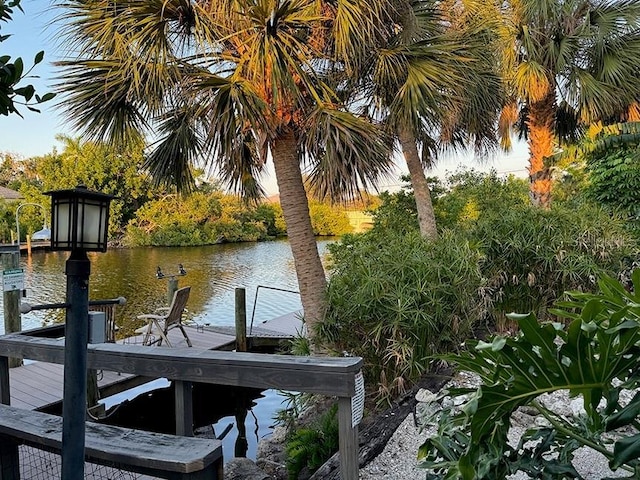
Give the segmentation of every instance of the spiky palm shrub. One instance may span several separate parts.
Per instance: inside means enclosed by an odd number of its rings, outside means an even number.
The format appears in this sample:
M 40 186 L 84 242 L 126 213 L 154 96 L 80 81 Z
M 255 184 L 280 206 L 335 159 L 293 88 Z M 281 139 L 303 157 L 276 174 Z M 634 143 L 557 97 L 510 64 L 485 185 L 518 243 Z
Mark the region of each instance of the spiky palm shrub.
M 454 349 L 471 334 L 473 327 L 480 315 L 476 294 L 480 285 L 479 254 L 453 232 L 444 232 L 437 241 L 426 241 L 416 232 L 398 234 L 390 230 L 385 236 L 378 232 L 360 236 L 348 236 L 339 243 L 329 247 L 333 262 L 328 291 L 330 307 L 320 332 L 323 339 L 334 349 L 363 357 L 366 363 L 365 374 L 370 385 L 378 385 L 378 399 L 390 399 L 406 388 L 427 369 L 430 355 Z
M 599 206 L 587 203 L 570 208 L 556 205 L 547 211 L 520 204 L 498 211 L 488 212 L 479 219 L 469 234 L 478 245 L 485 257 L 482 267 L 483 276 L 487 279 L 487 294 L 493 304 L 493 316 L 499 329 L 505 327 L 505 314 L 515 311 L 520 312 L 534 311 L 541 320 L 548 319 L 547 308 L 567 290 L 591 291 L 596 288 L 595 279 L 605 273 L 616 275 L 623 267 L 623 259 L 636 256 L 638 251 L 636 243 L 626 229 L 622 218 L 611 214 Z

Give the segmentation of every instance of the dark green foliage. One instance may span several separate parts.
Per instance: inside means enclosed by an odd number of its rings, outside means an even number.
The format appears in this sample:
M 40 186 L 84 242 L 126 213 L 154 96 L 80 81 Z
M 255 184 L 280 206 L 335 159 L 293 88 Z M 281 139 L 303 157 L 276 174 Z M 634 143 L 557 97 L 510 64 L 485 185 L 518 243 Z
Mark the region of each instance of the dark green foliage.
M 528 187 L 526 180 L 510 176 L 505 178 L 499 177 L 494 170 L 488 173 L 483 173 L 472 170 L 461 169 L 447 177 L 448 192 L 440 197 L 434 206 L 438 223 L 441 228 L 462 229 L 466 230 L 470 227 L 480 218 L 487 215 L 500 215 L 506 210 L 514 206 L 529 204 Z
M 565 290 L 578 289 L 589 292 L 595 288 L 595 279 L 603 273 L 616 274 L 623 268 L 623 258 L 637 256 L 637 245 L 627 231 L 623 220 L 592 204 L 583 204 L 569 208 L 556 204 L 549 210 L 544 210 L 524 204 L 507 205 L 499 212 L 494 211 L 479 218 L 470 230 L 471 237 L 485 257 L 482 266 L 483 277 L 487 279 L 484 295 L 493 306 L 493 318 L 500 324 L 505 314 L 515 311 L 524 312 L 533 311 L 542 319 L 547 319 L 546 310 Z
M 366 363 L 365 373 L 369 384 L 378 386 L 380 398 L 389 399 L 401 392 L 427 369 L 429 355 L 454 349 L 469 335 L 480 314 L 476 293 L 481 284 L 481 276 L 479 267 L 480 253 L 453 232 L 443 232 L 439 240 L 432 242 L 423 239 L 418 232 L 408 233 L 389 231 L 384 234 L 373 230 L 367 234 L 358 236 L 347 236 L 339 243 L 329 246 L 332 262 L 328 294 L 330 307 L 320 333 L 322 338 L 338 351 L 344 350 L 364 358 Z
M 23 79 L 28 77 L 31 70 L 25 72 L 23 59 L 19 57 L 12 60 L 10 55 L 4 55 L 0 54 L 0 115 L 8 116 L 10 114 L 15 114 L 22 116 L 16 107 L 16 104 L 23 104 L 28 110 L 39 112 L 33 105 L 51 100 L 56 95 L 52 93 L 47 93 L 41 97 L 35 93 L 35 88 L 31 85 L 18 86 Z M 0 0 L 0 29 L 2 22 L 10 22 L 15 9 L 23 10 L 20 5 L 20 0 Z M 34 56 L 34 66 L 42 62 L 45 53 L 41 51 Z M 0 33 L 0 43 L 7 39 L 10 35 Z M 22 100 L 18 100 L 20 96 Z
M 579 446 L 597 450 L 607 458 L 612 469 L 623 468 L 636 479 L 640 473 L 640 435 L 627 427 L 637 426 L 640 404 L 638 395 L 624 407 L 620 401 L 621 390 L 638 388 L 637 373 L 640 363 L 640 269 L 633 273 L 633 288 L 630 293 L 617 280 L 604 276 L 598 283 L 599 291 L 594 294 L 570 292 L 570 301 L 560 302 L 554 314 L 569 321 L 566 327 L 558 323 L 539 323 L 534 314 L 512 315 L 521 330 L 515 337 L 496 337 L 490 342 L 469 342 L 467 351 L 458 355 L 446 355 L 441 358 L 479 376 L 483 384 L 476 391 L 452 392 L 453 396 L 467 394 L 461 407 L 446 407 L 439 416 L 436 433 L 430 436 L 421 448 L 419 455 L 430 470 L 429 479 L 485 479 L 498 480 L 519 471 L 540 479 L 581 478 L 572 466 L 573 453 Z M 531 426 L 516 449 L 508 444 L 507 435 L 511 422 L 511 416 L 517 408 L 525 405 L 534 408 L 550 423 L 546 427 Z M 540 395 L 566 389 L 571 396 L 581 396 L 585 414 L 580 418 L 568 419 L 550 410 L 537 400 Z M 606 432 L 613 435 L 613 441 L 602 435 Z M 549 454 L 559 456 L 550 461 Z
M 409 184 L 405 184 L 399 192 L 391 193 L 386 191 L 381 193 L 379 197 L 381 204 L 371 212 L 374 219 L 374 230 L 382 232 L 392 230 L 398 233 L 405 232 L 411 232 L 419 230 L 416 204 L 414 195 Z M 444 192 L 444 187 L 438 178 L 430 177 L 428 180 L 432 201 L 435 206 Z M 404 176 L 400 178 L 404 182 L 410 182 L 410 178 Z
M 619 209 L 636 219 L 640 217 L 640 151 L 637 145 L 632 144 L 605 151 L 597 151 L 588 156 L 587 167 L 591 181 L 587 192 L 598 202 L 615 209 Z
M 337 415 L 337 405 L 333 405 L 330 409 L 323 414 L 313 425 L 295 430 L 290 437 L 286 446 L 287 456 L 287 467 L 289 480 L 296 480 L 301 471 L 307 466 L 311 474 L 325 463 L 338 449 L 339 429 Z
M 135 220 L 131 221 L 127 229 L 127 243 L 134 246 L 152 245 L 157 246 L 183 246 L 206 245 L 222 242 L 231 242 L 264 240 L 269 238 L 269 231 L 279 233 L 277 225 L 278 208 L 267 204 L 257 207 L 248 206 L 235 196 L 225 195 L 220 192 L 197 192 L 185 197 L 170 195 L 147 203 L 137 211 Z

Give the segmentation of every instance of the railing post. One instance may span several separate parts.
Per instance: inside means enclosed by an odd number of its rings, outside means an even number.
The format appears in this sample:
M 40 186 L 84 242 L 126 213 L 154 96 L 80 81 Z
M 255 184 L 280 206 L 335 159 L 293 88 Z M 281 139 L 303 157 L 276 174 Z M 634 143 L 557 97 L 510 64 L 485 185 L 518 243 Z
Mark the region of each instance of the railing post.
M 178 381 L 174 381 L 175 393 L 175 407 L 176 429 L 176 435 L 191 437 L 193 436 L 193 395 L 192 382 L 186 381 Z
M 0 480 L 20 480 L 19 465 L 19 455 L 17 443 L 8 437 L 0 436 Z M 9 370 L 8 357 L 0 356 L 0 403 L 6 405 L 10 405 Z
M 350 397 L 339 397 L 338 404 L 339 438 L 340 466 L 341 480 L 357 480 L 359 477 L 359 470 L 358 455 L 359 451 L 358 438 L 358 426 L 353 426 L 352 403 Z

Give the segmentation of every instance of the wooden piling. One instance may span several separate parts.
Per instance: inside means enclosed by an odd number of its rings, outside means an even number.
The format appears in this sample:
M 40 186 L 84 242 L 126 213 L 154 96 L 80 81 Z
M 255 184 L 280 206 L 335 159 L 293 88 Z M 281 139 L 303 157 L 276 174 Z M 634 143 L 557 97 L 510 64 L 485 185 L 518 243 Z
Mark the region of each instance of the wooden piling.
M 235 288 L 235 316 L 236 338 L 236 351 L 241 352 L 248 352 L 246 324 L 246 292 L 244 288 Z
M 22 330 L 21 319 L 19 308 L 21 291 L 18 289 L 3 292 L 4 322 L 4 328 L 5 334 L 19 332 Z M 19 245 L 15 245 L 3 246 L 0 251 L 3 271 L 9 270 L 18 269 L 20 265 L 20 260 Z M 14 358 L 9 358 L 9 368 L 19 367 L 23 364 L 22 359 Z

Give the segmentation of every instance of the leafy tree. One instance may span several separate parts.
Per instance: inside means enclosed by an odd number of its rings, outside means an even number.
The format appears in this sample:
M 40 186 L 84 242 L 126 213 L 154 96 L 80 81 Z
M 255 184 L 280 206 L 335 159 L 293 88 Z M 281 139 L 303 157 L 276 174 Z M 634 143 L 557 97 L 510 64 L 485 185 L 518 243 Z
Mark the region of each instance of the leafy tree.
M 598 202 L 623 211 L 637 219 L 640 215 L 640 151 L 638 147 L 628 146 L 605 152 L 591 155 L 587 162 L 587 170 L 589 174 L 590 183 L 588 189 L 591 196 Z
M 57 139 L 63 143 L 63 150 L 59 153 L 55 151 L 35 159 L 35 168 L 38 180 L 38 188 L 40 192 L 74 187 L 82 183 L 92 189 L 117 196 L 111 203 L 110 220 L 110 234 L 120 234 L 129 221 L 134 218 L 136 211 L 146 202 L 156 194 L 147 175 L 142 172 L 142 165 L 144 161 L 143 146 L 141 142 L 132 142 L 127 145 L 116 148 L 100 142 L 84 142 L 79 139 L 60 135 Z
M 25 73 L 23 60 L 19 57 L 11 61 L 11 56 L 7 55 L 0 55 L 0 115 L 8 116 L 10 114 L 15 114 L 22 116 L 16 106 L 16 104 L 21 104 L 31 111 L 39 112 L 39 110 L 32 105 L 45 102 L 52 99 L 56 94 L 51 93 L 47 93 L 41 97 L 35 93 L 35 88 L 31 85 L 19 86 L 20 82 L 29 76 L 32 69 L 44 59 L 44 50 L 36 54 L 33 67 Z M 20 0 L 0 0 L 0 29 L 3 22 L 9 22 L 16 8 L 22 11 L 20 4 Z M 10 35 L 0 33 L 0 43 L 6 40 Z M 17 100 L 19 96 L 24 100 Z
M 336 236 L 351 233 L 353 229 L 350 224 L 344 210 L 333 205 L 312 200 L 309 206 L 313 230 L 315 235 L 326 236 Z
M 148 202 L 137 211 L 135 219 L 131 220 L 127 228 L 127 243 L 133 246 L 147 245 L 164 246 L 183 246 L 208 245 L 223 242 L 235 242 L 265 240 L 283 232 L 278 230 L 276 224 L 279 213 L 277 207 L 270 205 L 251 206 L 243 202 L 235 195 L 226 195 L 219 191 L 197 191 L 186 197 L 182 197 L 172 194 Z
M 636 1 L 612 0 L 598 0 L 587 2 L 580 0 L 523 0 L 525 1 L 476 2 L 478 13 L 492 23 L 500 38 L 501 57 L 508 98 L 500 118 L 499 129 L 505 148 L 510 145 L 510 128 L 515 127 L 528 142 L 530 155 L 529 159 L 530 191 L 532 203 L 545 207 L 550 205 L 551 184 L 550 163 L 557 147 L 562 142 L 575 140 L 584 125 L 599 120 L 610 121 L 628 117 L 638 107 L 635 103 L 640 97 L 640 84 L 636 81 L 640 65 L 640 3 Z
M 218 169 L 220 178 L 252 198 L 260 195 L 259 173 L 269 157 L 273 161 L 307 323 L 320 322 L 326 308 L 325 275 L 315 243 L 300 163 L 305 162 L 312 178 L 317 178 L 328 196 L 356 194 L 358 186 L 366 187 L 387 171 L 390 164 L 389 146 L 381 132 L 367 120 L 351 114 L 339 96 L 346 79 L 354 75 L 370 51 L 371 44 L 394 28 L 388 17 L 397 2 L 378 0 L 364 2 L 299 0 L 292 1 L 240 0 L 209 2 L 127 0 L 108 5 L 99 1 L 69 0 L 65 2 L 68 39 L 81 54 L 62 63 L 61 89 L 65 92 L 68 115 L 74 126 L 94 137 L 120 140 L 133 137 L 150 128 L 159 139 L 146 164 L 155 179 L 175 184 L 180 190 L 188 189 L 193 180 L 190 165 L 200 160 Z

